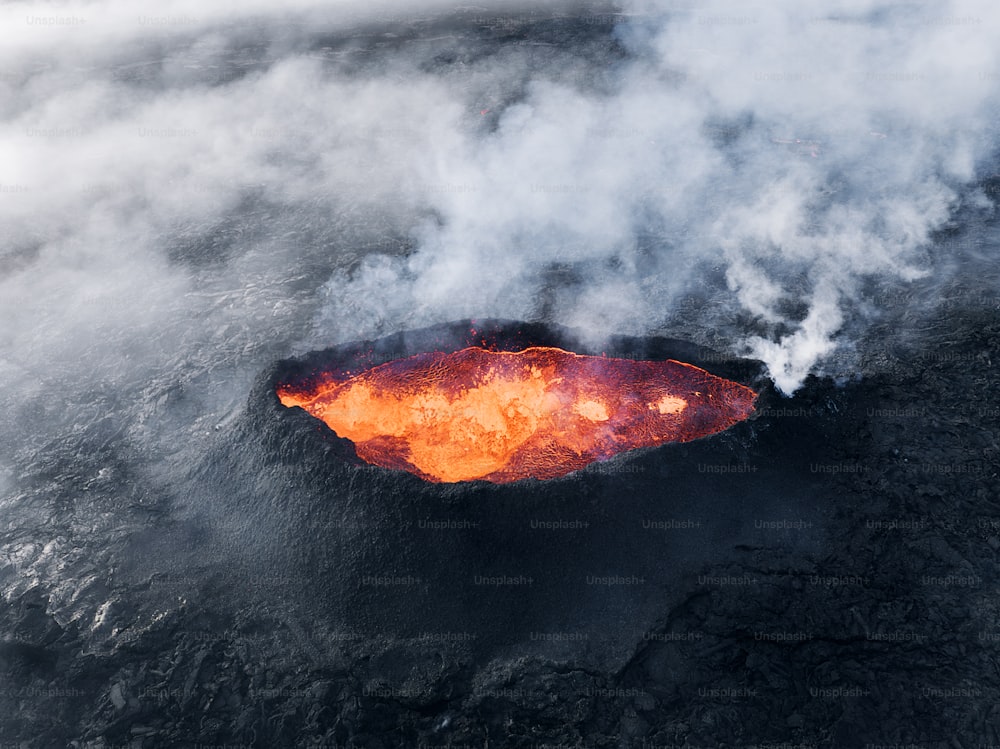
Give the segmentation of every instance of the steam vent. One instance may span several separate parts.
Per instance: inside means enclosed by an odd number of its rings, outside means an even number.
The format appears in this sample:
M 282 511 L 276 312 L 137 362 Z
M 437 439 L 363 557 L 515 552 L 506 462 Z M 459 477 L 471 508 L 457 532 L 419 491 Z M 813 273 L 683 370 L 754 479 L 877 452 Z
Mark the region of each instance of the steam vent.
M 300 407 L 327 425 L 336 435 L 351 442 L 359 459 L 385 468 L 406 470 L 430 482 L 484 481 L 506 483 L 528 478 L 551 480 L 628 450 L 674 442 L 686 442 L 720 432 L 750 416 L 757 396 L 752 389 L 673 359 L 657 361 L 579 354 L 557 347 L 502 340 L 495 325 L 490 331 L 468 329 L 477 344 L 453 350 L 433 350 L 378 363 L 341 368 L 334 366 L 314 368 L 307 377 L 280 380 L 275 390 L 284 407 Z

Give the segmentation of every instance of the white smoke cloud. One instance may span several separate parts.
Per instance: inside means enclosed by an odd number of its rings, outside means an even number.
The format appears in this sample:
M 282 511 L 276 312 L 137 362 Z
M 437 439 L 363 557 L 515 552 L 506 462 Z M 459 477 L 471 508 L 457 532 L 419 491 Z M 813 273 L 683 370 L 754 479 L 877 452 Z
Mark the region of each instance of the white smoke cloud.
M 764 359 L 779 389 L 789 394 L 844 349 L 838 340 L 858 334 L 856 296 L 864 278 L 913 280 L 933 270 L 924 257 L 931 235 L 955 210 L 960 186 L 975 177 L 978 162 L 991 155 L 997 88 L 996 37 L 1000 16 L 984 3 L 958 2 L 940 6 L 894 6 L 871 1 L 836 4 L 819 11 L 791 1 L 736 9 L 727 3 L 638 7 L 620 32 L 634 56 L 613 73 L 610 90 L 553 82 L 547 69 L 536 71 L 521 100 L 506 109 L 493 133 L 471 139 L 462 129 L 436 139 L 417 163 L 424 181 L 450 187 L 430 197 L 441 222 L 417 232 L 417 254 L 397 261 L 376 261 L 359 274 L 335 278 L 328 290 L 330 305 L 319 329 L 351 322 L 357 335 L 468 315 L 535 316 L 546 268 L 569 263 L 583 277 L 574 291 L 546 313 L 556 321 L 607 332 L 668 330 L 673 303 L 687 281 L 722 263 L 730 302 L 701 319 L 729 330 L 733 348 Z M 741 329 L 737 318 L 746 315 L 774 331 L 766 335 Z
M 817 11 L 790 0 L 753 6 L 634 3 L 622 12 L 495 3 L 454 13 L 446 3 L 290 3 L 129 3 L 109 2 L 14 2 L 0 7 L 0 314 L 0 369 L 11 383 L 3 404 L 14 414 L 53 388 L 82 394 L 104 386 L 143 389 L 160 376 L 217 388 L 222 412 L 243 395 L 242 384 L 279 353 L 466 316 L 547 319 L 602 334 L 713 330 L 712 342 L 765 359 L 779 389 L 789 392 L 842 353 L 864 317 L 859 288 L 865 278 L 912 280 L 935 270 L 926 250 L 932 232 L 946 222 L 993 141 L 998 73 L 996 44 L 1000 16 L 985 1 L 913 6 L 847 1 Z M 581 16 L 576 38 L 501 36 L 549 13 Z M 696 310 L 677 303 L 693 287 L 715 306 Z M 621 20 L 616 33 L 583 34 L 611 18 Z

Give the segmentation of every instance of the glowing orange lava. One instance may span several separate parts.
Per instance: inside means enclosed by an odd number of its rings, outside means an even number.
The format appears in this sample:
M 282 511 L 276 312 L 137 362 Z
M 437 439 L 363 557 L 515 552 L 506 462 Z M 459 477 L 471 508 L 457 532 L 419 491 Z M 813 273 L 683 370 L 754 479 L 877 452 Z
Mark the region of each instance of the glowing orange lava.
M 556 478 L 623 451 L 675 441 L 684 442 L 719 432 L 748 417 L 757 395 L 751 389 L 677 361 L 639 361 L 579 355 L 556 348 L 534 347 L 518 352 L 496 352 L 472 347 L 451 353 L 425 353 L 383 364 L 341 380 L 330 374 L 306 390 L 285 384 L 277 386 L 278 399 L 287 407 L 299 406 L 327 424 L 336 434 L 353 442 L 359 457 L 370 464 L 409 471 L 432 482 L 454 482 L 480 479 L 501 484 L 526 478 Z

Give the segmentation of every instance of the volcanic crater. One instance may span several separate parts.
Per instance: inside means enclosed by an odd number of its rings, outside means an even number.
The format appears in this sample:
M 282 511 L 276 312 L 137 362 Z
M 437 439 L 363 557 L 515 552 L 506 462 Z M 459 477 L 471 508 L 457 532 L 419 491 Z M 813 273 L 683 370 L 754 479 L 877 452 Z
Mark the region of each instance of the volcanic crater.
M 693 364 L 660 358 L 662 350 L 646 352 L 647 345 L 621 339 L 612 342 L 613 355 L 577 353 L 563 349 L 573 337 L 570 331 L 521 323 L 472 320 L 375 342 L 314 353 L 281 373 L 275 391 L 283 406 L 303 409 L 353 445 L 355 456 L 369 464 L 408 471 L 428 481 L 449 483 L 473 480 L 507 483 L 527 478 L 552 479 L 629 450 L 697 439 L 725 430 L 751 415 L 758 394 L 744 385 L 716 376 Z M 686 354 L 702 360 L 706 354 L 687 346 Z M 434 350 L 413 352 L 420 340 Z

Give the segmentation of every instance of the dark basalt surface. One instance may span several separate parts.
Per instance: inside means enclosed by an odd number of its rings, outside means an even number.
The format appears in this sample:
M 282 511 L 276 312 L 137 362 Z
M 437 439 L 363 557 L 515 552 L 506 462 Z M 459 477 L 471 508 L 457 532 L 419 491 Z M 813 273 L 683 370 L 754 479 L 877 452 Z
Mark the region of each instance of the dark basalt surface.
M 273 395 L 274 382 L 296 367 L 342 361 L 357 345 L 278 364 L 258 379 L 244 413 L 190 472 L 188 488 L 217 497 L 212 513 L 163 528 L 120 553 L 113 584 L 126 594 L 114 614 L 125 631 L 98 649 L 92 635 L 47 620 L 38 593 L 4 609 L 5 626 L 17 635 L 2 650 L 9 712 L 25 702 L 57 705 L 54 713 L 24 718 L 50 727 L 43 739 L 89 734 L 91 744 L 294 746 L 542 745 L 625 746 L 741 746 L 759 742 L 846 746 L 945 740 L 954 735 L 990 736 L 996 676 L 989 666 L 996 630 L 984 597 L 992 588 L 997 542 L 995 432 L 984 414 L 996 408 L 994 372 L 979 369 L 981 399 L 971 412 L 962 384 L 973 377 L 960 359 L 901 353 L 920 365 L 844 387 L 814 379 L 791 400 L 763 388 L 755 363 L 715 361 L 706 352 L 670 341 L 621 339 L 606 353 L 677 357 L 762 389 L 756 417 L 710 439 L 631 452 L 553 482 L 442 485 L 345 460 L 344 446 L 303 412 L 282 408 Z M 996 324 L 980 318 L 948 337 L 955 350 L 989 353 L 997 344 Z M 129 630 L 130 616 L 157 603 L 164 613 L 154 624 Z M 572 346 L 565 330 L 546 329 L 552 344 Z M 430 330 L 389 345 L 421 347 Z

